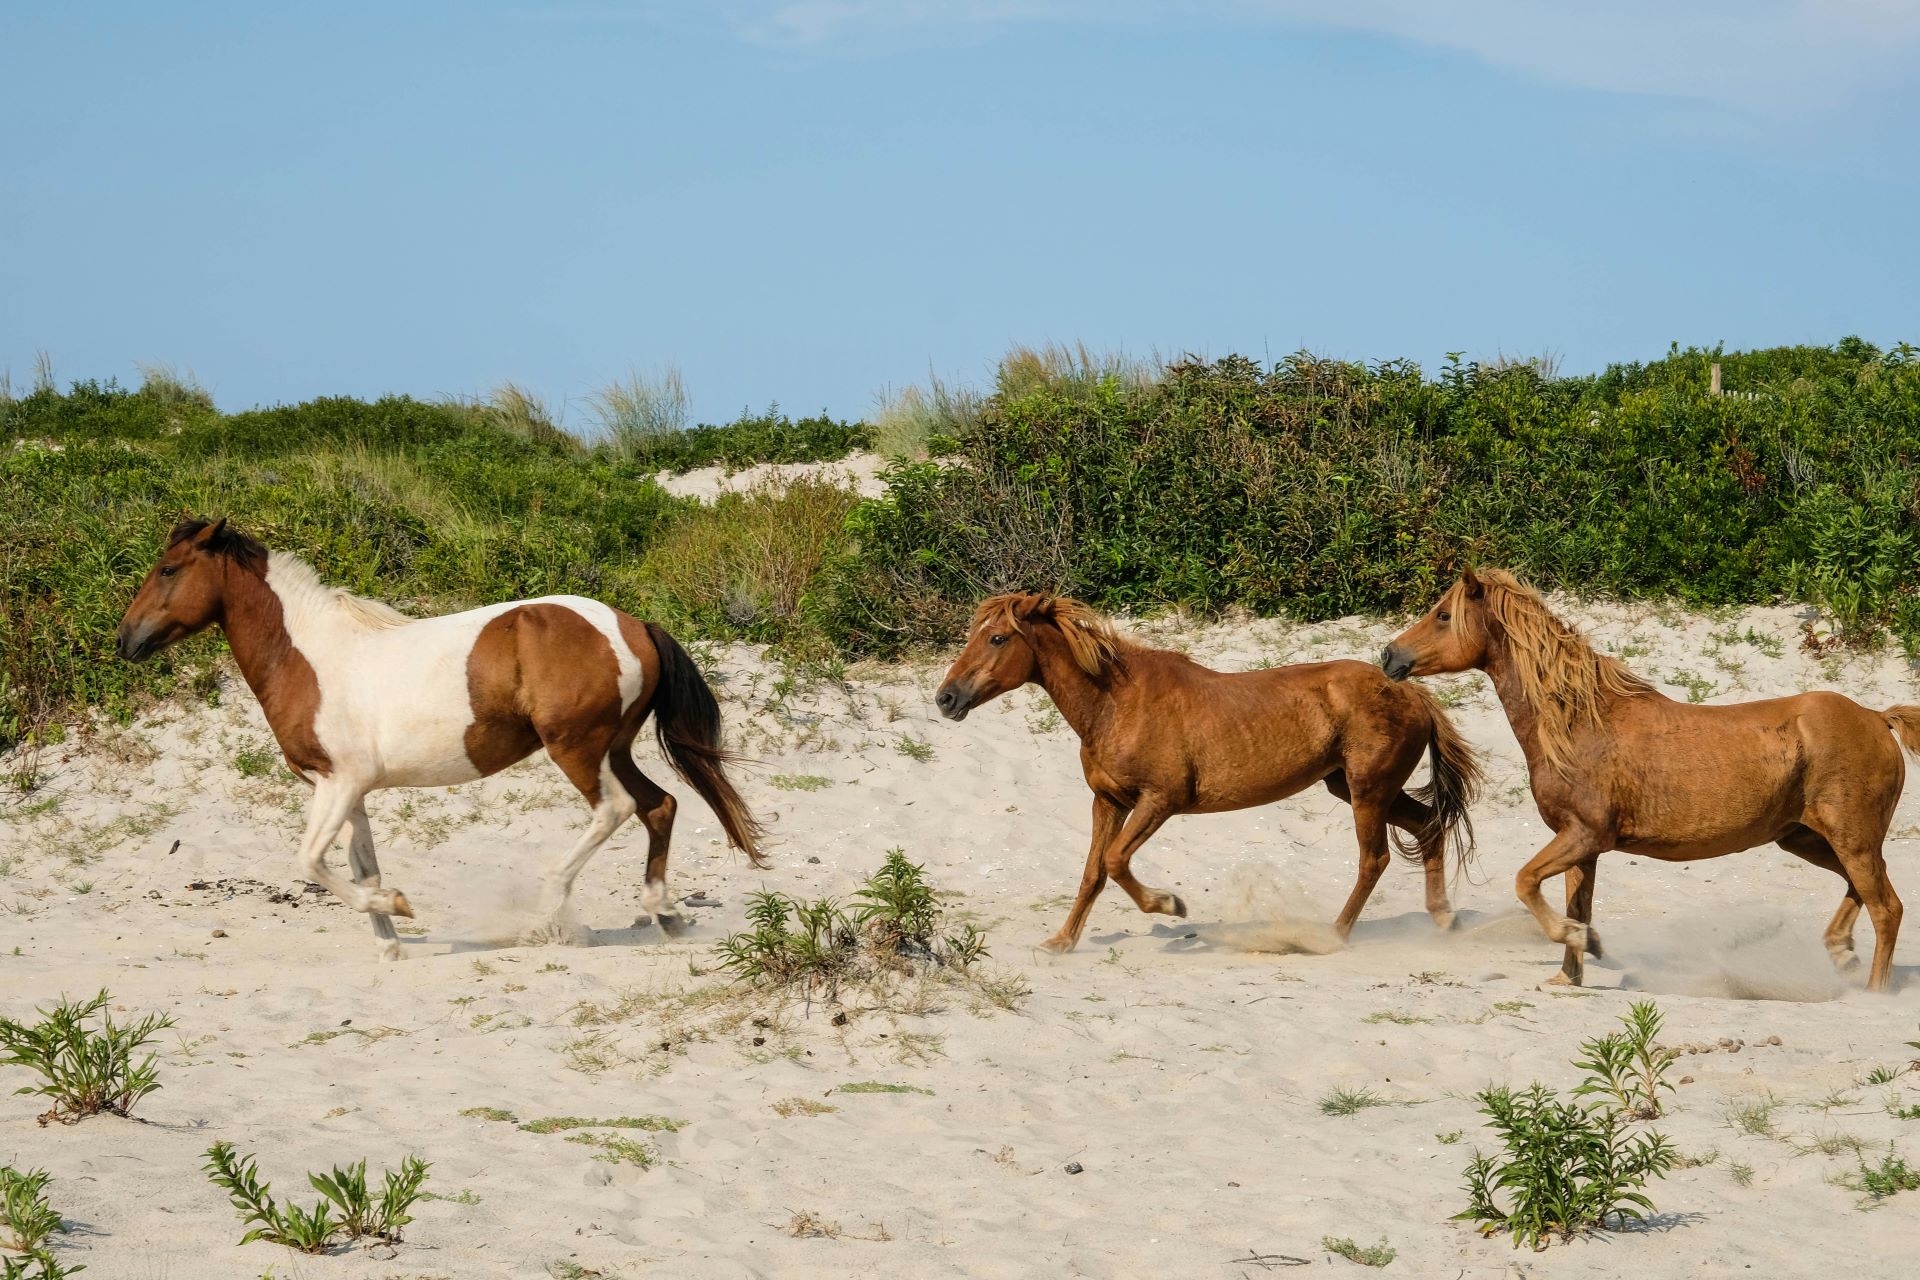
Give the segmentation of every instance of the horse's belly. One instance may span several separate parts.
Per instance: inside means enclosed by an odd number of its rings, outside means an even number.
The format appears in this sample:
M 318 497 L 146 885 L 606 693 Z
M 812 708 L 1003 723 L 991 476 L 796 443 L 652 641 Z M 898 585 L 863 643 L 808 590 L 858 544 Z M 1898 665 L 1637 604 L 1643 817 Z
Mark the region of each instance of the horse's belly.
M 465 735 L 474 717 L 466 679 L 465 647 L 404 642 L 433 638 L 429 632 L 412 638 L 404 628 L 379 635 L 349 680 L 324 689 L 315 728 L 338 766 L 351 761 L 370 785 L 378 787 L 420 787 L 453 785 L 482 777 L 468 754 Z

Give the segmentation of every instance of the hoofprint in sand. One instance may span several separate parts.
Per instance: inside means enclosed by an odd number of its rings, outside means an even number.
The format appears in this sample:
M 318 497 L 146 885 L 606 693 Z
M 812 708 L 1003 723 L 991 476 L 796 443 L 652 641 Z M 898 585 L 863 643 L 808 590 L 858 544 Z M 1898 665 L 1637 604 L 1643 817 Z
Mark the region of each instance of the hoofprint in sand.
M 53 1172 L 52 1200 L 76 1228 L 59 1249 L 100 1277 L 512 1277 L 554 1275 L 1259 1275 L 1255 1254 L 1326 1260 L 1323 1236 L 1391 1244 L 1397 1275 L 1600 1275 L 1902 1275 L 1920 1247 L 1920 1192 L 1868 1212 L 1842 1182 L 1889 1149 L 1920 1155 L 1920 1124 L 1890 1114 L 1920 1102 L 1909 1041 L 1920 1037 L 1920 936 L 1907 938 L 1888 997 L 1834 976 L 1819 936 L 1841 893 L 1837 879 L 1773 848 L 1679 867 L 1615 853 L 1601 858 L 1595 918 L 1609 945 L 1579 993 L 1545 987 L 1561 956 L 1511 899 L 1512 872 L 1545 841 L 1510 732 L 1482 676 L 1433 682 L 1490 764 L 1477 872 L 1455 885 L 1458 927 L 1440 935 L 1424 914 L 1417 870 L 1390 868 L 1346 950 L 1325 929 L 1351 883 L 1355 858 L 1347 811 L 1320 788 L 1266 809 L 1172 821 L 1135 863 L 1187 899 L 1189 921 L 1142 916 L 1117 892 L 1103 896 L 1079 950 L 1056 960 L 1034 949 L 1059 923 L 1083 863 L 1089 806 L 1071 732 L 1031 689 L 950 725 L 931 713 L 940 667 L 857 671 L 843 681 L 793 679 L 745 648 L 705 652 L 735 743 L 764 762 L 742 788 L 774 828 L 771 869 L 751 872 L 684 785 L 669 887 L 699 919 L 685 938 L 637 925 L 646 835 L 629 824 L 581 877 L 574 904 L 595 946 L 521 945 L 540 873 L 584 823 L 583 807 L 544 757 L 457 790 L 378 793 L 369 804 L 388 882 L 404 886 L 417 911 L 397 965 L 370 958 L 364 920 L 291 878 L 305 788 L 283 775 L 253 700 L 231 679 L 219 709 L 173 707 L 47 753 L 45 787 L 6 804 L 0 837 L 0 1013 L 110 988 L 117 1006 L 176 1017 L 160 1044 L 162 1088 L 127 1119 L 36 1128 L 36 1099 L 0 1096 L 0 1154 Z M 1470 1149 L 1491 1144 L 1470 1095 L 1489 1083 L 1573 1085 L 1575 1048 L 1648 994 L 1660 1001 L 1682 1083 L 1659 1123 L 1690 1163 L 1650 1189 L 1660 1213 L 1646 1226 L 1529 1255 L 1451 1221 Z M 898 845 L 989 935 L 991 975 L 1032 988 L 1011 1012 L 977 990 L 907 983 L 831 1006 L 743 998 L 714 970 L 710 944 L 741 924 L 750 889 L 845 895 Z M 1898 654 L 1824 660 L 1801 651 L 1798 613 L 1773 608 L 1709 616 L 1563 605 L 1600 644 L 1681 697 L 1735 699 L 1832 686 L 1876 708 L 1917 697 Z M 416 1151 L 435 1167 L 403 1246 L 312 1258 L 253 1243 L 198 1168 L 216 1138 L 257 1154 L 276 1192 L 312 1199 L 302 1174 L 365 1156 L 375 1170 Z M 1134 633 L 1225 668 L 1377 653 L 1393 624 L 1135 626 Z M 1887 854 L 1896 887 L 1920 895 L 1920 785 L 1908 785 Z M 542 1127 L 542 1117 L 670 1119 L 674 1130 Z M 1334 1089 L 1368 1090 L 1387 1105 L 1330 1116 L 1319 1105 Z

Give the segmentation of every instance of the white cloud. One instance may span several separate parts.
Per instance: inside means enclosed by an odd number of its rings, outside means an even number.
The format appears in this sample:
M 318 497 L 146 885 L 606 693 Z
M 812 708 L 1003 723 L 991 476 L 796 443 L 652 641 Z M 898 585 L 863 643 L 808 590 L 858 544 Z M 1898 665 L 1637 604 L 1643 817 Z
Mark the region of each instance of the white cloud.
M 1346 29 L 1462 53 L 1497 67 L 1547 81 L 1597 90 L 1718 102 L 1768 114 L 1846 104 L 1861 92 L 1915 79 L 1920 60 L 1920 0 L 1209 0 L 1159 4 L 1138 0 L 734 0 L 724 10 L 742 37 L 773 44 L 822 45 L 841 41 L 972 33 L 1031 23 L 1228 23 Z

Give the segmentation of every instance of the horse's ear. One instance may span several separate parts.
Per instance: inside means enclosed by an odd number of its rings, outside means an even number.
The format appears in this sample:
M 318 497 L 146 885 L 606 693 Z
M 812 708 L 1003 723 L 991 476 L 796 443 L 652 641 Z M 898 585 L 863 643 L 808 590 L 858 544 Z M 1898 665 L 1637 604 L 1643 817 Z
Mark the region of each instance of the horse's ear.
M 192 537 L 206 527 L 205 522 L 189 516 L 183 516 L 169 533 L 167 544 L 169 549 L 183 541 Z
M 1468 599 L 1478 600 L 1483 598 L 1485 594 L 1485 587 L 1483 583 L 1470 567 L 1463 571 L 1462 582 L 1466 589 Z

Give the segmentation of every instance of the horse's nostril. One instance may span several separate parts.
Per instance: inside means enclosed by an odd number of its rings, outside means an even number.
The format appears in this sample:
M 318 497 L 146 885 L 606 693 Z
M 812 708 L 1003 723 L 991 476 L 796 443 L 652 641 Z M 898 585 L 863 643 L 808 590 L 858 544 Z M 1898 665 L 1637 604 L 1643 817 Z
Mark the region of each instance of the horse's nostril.
M 937 694 L 935 701 L 938 707 L 942 709 L 950 708 L 954 700 L 954 696 L 951 691 L 943 690 Z

